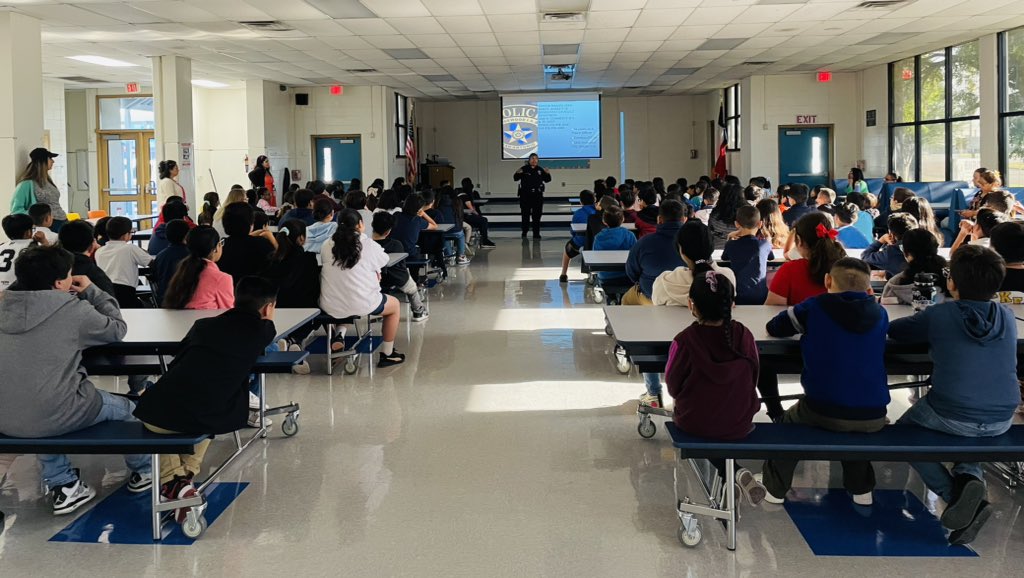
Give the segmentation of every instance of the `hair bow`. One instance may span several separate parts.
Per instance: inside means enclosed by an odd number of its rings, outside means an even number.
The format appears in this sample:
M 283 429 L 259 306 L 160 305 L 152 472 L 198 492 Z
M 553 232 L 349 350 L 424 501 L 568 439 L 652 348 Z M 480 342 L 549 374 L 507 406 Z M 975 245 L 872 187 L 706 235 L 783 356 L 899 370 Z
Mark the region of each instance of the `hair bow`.
M 290 235 L 290 231 L 287 227 L 283 226 L 278 228 L 278 232 L 283 233 L 287 236 L 288 235 Z
M 819 239 L 826 238 L 826 237 L 832 240 L 836 240 L 839 234 L 837 230 L 833 229 L 826 228 L 824 224 L 819 223 L 816 228 L 816 234 Z
M 707 271 L 705 275 L 705 279 L 712 291 L 717 292 L 718 286 L 717 275 L 715 271 Z

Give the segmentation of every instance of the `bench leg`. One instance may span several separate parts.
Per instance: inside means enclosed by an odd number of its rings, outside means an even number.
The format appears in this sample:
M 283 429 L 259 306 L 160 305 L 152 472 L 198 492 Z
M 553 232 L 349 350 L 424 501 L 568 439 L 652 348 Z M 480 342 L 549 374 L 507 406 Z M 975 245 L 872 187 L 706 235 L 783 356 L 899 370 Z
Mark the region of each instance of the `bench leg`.
M 154 453 L 151 457 L 152 479 L 151 495 L 152 517 L 151 521 L 152 527 L 152 538 L 155 543 L 161 540 L 161 521 L 163 513 L 160 509 L 160 503 L 161 499 L 160 490 L 160 454 Z
M 330 376 L 333 372 L 333 362 L 331 345 L 333 338 L 335 328 L 333 323 L 326 323 L 325 325 L 327 340 L 327 361 L 327 375 Z
M 726 520 L 727 542 L 727 548 L 731 551 L 735 551 L 736 547 L 736 526 L 737 518 L 736 505 L 735 464 L 734 459 L 726 459 L 726 477 L 725 484 L 726 506 L 727 516 Z

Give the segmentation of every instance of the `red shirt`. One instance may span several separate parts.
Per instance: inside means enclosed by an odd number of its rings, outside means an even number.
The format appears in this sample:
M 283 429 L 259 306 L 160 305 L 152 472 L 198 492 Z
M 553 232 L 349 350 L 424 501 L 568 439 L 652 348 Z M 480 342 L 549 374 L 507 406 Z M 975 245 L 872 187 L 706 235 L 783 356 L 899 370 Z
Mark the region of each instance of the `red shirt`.
M 809 268 L 809 261 L 805 259 L 786 262 L 778 271 L 771 282 L 769 289 L 770 292 L 785 298 L 789 306 L 796 305 L 811 297 L 826 293 L 826 289 L 823 284 L 818 283 L 811 279 Z

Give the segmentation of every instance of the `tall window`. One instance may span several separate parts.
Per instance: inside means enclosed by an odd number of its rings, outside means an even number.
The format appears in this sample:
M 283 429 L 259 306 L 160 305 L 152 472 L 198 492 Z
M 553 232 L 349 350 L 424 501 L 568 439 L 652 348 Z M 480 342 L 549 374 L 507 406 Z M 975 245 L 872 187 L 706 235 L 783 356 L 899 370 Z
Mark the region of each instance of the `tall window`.
M 969 181 L 980 162 L 980 126 L 978 41 L 935 51 L 890 63 L 890 169 L 909 181 Z
M 396 93 L 396 122 L 395 127 L 396 141 L 396 157 L 404 158 L 406 155 L 406 145 L 408 125 L 408 100 L 406 96 Z
M 727 144 L 727 150 L 734 151 L 740 150 L 741 145 L 740 122 L 740 103 L 741 91 L 740 84 L 736 84 L 725 89 L 724 94 L 725 122 L 728 139 Z
M 1024 27 L 1005 32 L 1000 35 L 1000 154 L 1001 170 L 1004 176 L 1004 181 L 1006 185 L 1024 186 Z

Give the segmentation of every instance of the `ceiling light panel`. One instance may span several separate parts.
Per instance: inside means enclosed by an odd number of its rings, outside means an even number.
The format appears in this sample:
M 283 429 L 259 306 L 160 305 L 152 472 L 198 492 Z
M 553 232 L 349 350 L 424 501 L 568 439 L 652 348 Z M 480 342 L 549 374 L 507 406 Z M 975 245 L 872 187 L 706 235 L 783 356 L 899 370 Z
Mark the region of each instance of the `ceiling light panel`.
M 328 16 L 335 19 L 352 19 L 375 18 L 379 16 L 357 0 L 305 0 L 305 2 L 311 5 Z

